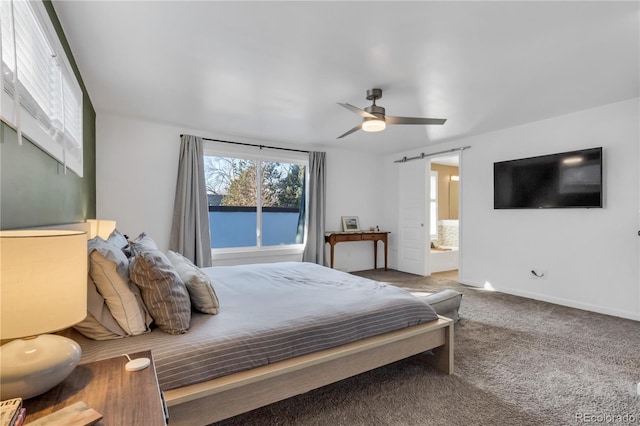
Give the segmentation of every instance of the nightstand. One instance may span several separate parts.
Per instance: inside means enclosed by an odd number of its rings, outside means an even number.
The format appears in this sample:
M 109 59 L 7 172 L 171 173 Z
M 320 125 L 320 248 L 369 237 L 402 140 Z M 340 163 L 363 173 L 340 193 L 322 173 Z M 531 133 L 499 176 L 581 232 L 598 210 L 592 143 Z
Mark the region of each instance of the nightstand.
M 151 359 L 151 365 L 145 369 L 131 372 L 125 370 L 125 364 L 129 361 L 124 356 L 78 365 L 68 378 L 45 394 L 23 401 L 26 408 L 26 424 L 66 407 L 81 400 L 104 416 L 96 425 L 106 426 L 137 425 L 162 426 L 166 425 L 164 402 L 158 384 L 153 358 L 150 351 L 129 354 L 132 359 L 144 357 Z

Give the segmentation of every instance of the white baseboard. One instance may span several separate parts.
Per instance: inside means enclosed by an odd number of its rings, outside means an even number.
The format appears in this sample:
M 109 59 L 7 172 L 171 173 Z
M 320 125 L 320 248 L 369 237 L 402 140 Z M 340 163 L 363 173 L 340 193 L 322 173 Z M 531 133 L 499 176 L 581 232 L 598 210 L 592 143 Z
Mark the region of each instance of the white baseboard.
M 637 321 L 640 321 L 640 313 L 636 312 L 621 310 L 592 304 L 535 293 L 523 291 L 518 289 L 508 288 L 495 288 L 495 291 L 536 300 L 538 300 L 555 304 L 583 310 L 604 314 Z M 465 285 L 480 288 L 485 288 L 484 284 L 471 280 L 461 279 L 458 281 Z
M 579 309 L 628 319 L 640 321 L 640 313 L 621 310 L 604 306 L 601 306 L 583 302 L 549 296 L 508 288 L 502 288 L 498 290 L 505 293 L 547 302 Z

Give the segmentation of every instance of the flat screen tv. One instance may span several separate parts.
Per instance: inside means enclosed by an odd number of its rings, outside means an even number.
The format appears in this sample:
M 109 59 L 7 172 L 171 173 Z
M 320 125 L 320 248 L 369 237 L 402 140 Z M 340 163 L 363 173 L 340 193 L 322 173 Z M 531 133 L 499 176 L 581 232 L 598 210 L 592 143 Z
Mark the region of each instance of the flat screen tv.
M 594 148 L 494 163 L 494 209 L 529 209 L 552 208 L 602 208 L 602 147 Z

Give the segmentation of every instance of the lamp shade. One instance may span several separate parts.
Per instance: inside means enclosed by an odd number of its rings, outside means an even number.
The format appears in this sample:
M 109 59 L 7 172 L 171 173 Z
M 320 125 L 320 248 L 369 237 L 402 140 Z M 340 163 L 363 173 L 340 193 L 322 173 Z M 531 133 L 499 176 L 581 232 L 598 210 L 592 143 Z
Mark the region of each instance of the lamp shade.
M 87 233 L 76 231 L 48 230 L 0 230 L 0 336 L 1 340 L 18 338 L 56 331 L 69 327 L 83 320 L 87 313 Z
M 112 220 L 98 219 L 87 219 L 87 223 L 89 223 L 90 227 L 90 231 L 89 238 L 94 238 L 99 235 L 102 239 L 107 240 L 116 227 L 116 221 Z

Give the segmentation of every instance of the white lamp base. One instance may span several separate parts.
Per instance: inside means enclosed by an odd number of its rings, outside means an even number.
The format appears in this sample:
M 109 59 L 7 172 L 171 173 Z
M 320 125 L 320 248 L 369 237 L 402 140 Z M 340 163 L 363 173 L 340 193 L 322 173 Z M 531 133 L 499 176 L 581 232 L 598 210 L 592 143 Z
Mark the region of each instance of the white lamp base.
M 36 337 L 14 340 L 0 347 L 0 400 L 20 397 L 24 399 L 39 395 L 49 390 L 64 380 L 73 370 L 80 360 L 81 354 L 81 347 L 73 340 L 57 335 L 44 334 Z

